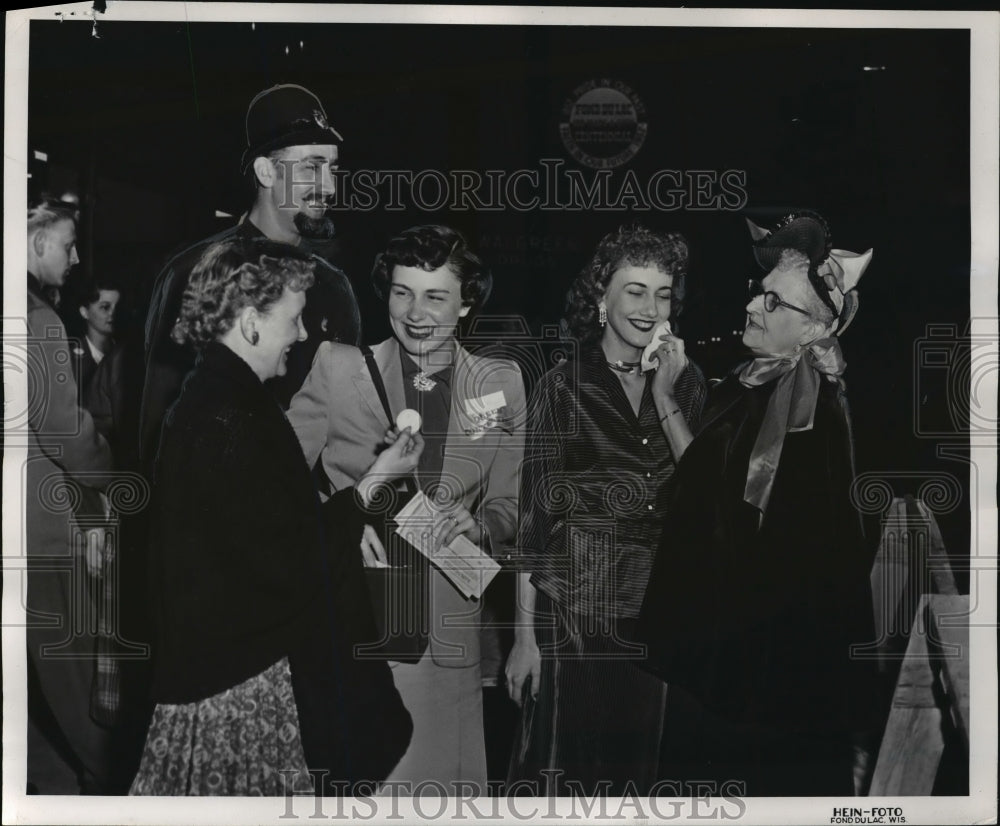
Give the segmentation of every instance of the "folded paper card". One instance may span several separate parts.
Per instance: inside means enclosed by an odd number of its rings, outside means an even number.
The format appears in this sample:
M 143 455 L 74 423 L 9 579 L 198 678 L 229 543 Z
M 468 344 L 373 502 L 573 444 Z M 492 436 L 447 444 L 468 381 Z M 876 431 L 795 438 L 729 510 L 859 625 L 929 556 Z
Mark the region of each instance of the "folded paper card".
M 446 512 L 436 507 L 423 492 L 419 491 L 400 511 L 395 518 L 397 525 L 396 533 L 427 557 L 465 597 L 478 599 L 500 569 L 500 565 L 480 548 L 464 536 L 460 535 L 447 544 L 442 541 L 450 525 Z

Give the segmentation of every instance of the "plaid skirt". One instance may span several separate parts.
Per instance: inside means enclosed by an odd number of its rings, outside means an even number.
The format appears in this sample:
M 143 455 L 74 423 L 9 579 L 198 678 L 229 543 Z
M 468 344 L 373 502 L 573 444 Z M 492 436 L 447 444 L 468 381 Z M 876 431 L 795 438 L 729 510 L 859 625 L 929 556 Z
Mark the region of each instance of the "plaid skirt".
M 289 665 L 286 657 L 258 675 L 232 688 L 201 701 L 181 705 L 161 704 L 155 708 L 138 772 L 128 793 L 135 795 L 189 795 L 276 796 L 313 790 L 302 746 Z

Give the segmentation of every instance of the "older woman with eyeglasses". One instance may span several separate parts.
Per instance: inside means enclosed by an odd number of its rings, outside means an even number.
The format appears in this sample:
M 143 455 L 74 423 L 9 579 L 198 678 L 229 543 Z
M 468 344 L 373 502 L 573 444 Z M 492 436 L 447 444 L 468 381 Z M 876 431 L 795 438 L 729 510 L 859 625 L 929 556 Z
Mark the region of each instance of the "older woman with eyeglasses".
M 865 760 L 865 732 L 871 728 L 871 679 L 865 663 L 851 658 L 851 646 L 874 640 L 869 581 L 870 558 L 850 493 L 854 472 L 851 428 L 842 376 L 845 364 L 839 340 L 858 308 L 856 285 L 872 257 L 831 249 L 827 224 L 815 213 L 801 212 L 788 216 L 772 233 L 751 224 L 755 257 L 766 273 L 762 281 L 751 281 L 743 341 L 753 356 L 712 389 L 697 434 L 692 434 L 681 416 L 669 418 L 668 436 L 675 455 L 683 454 L 677 473 L 677 491 L 640 615 L 640 637 L 649 647 L 647 665 L 670 683 L 663 779 L 737 781 L 747 795 L 851 795 Z M 660 368 L 679 372 L 686 361 L 682 340 L 665 336 Z

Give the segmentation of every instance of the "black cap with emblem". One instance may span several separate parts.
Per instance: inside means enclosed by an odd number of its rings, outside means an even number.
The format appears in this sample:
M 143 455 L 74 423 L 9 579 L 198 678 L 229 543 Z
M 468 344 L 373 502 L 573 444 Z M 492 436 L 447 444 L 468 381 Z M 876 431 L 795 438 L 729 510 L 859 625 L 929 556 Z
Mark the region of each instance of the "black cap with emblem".
M 242 155 L 241 170 L 244 174 L 255 158 L 287 146 L 318 144 L 339 144 L 344 138 L 329 124 L 323 107 L 316 95 L 301 86 L 292 84 L 281 84 L 262 91 L 252 100 L 248 108 L 246 118 L 247 147 Z

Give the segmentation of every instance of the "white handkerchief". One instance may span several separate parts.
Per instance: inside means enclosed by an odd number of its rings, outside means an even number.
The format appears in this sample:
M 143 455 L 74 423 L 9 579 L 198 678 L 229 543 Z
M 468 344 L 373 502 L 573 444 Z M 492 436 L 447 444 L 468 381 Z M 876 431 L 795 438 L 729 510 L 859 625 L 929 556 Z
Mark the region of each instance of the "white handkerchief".
M 657 368 L 659 364 L 659 358 L 656 351 L 661 344 L 660 337 L 663 333 L 672 335 L 672 329 L 669 321 L 665 321 L 656 327 L 649 343 L 642 354 L 640 368 L 642 372 Z

